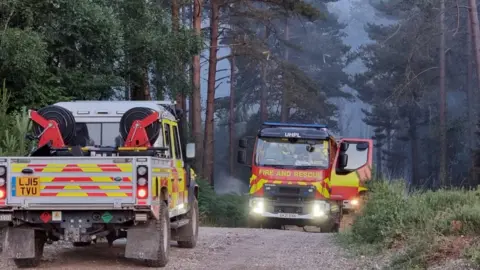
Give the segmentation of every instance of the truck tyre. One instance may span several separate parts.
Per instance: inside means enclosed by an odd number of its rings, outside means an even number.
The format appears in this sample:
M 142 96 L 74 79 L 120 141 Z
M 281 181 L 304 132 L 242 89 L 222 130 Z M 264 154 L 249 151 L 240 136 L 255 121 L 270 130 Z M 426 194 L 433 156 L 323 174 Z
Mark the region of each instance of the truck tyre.
M 34 258 L 22 259 L 13 259 L 13 260 L 15 264 L 18 268 L 32 268 L 37 267 L 40 263 L 41 259 L 43 255 L 44 246 L 46 241 L 45 236 L 43 232 L 36 231 L 35 234 L 35 256 Z
M 167 204 L 161 201 L 159 212 L 159 220 L 153 220 L 156 229 L 159 233 L 160 237 L 159 238 L 159 246 L 157 255 L 157 259 L 153 260 L 146 260 L 147 266 L 152 267 L 163 267 L 167 265 L 169 257 L 170 247 L 170 242 L 171 234 L 169 213 Z
M 194 248 L 197 244 L 199 225 L 199 217 L 198 202 L 196 198 L 195 198 L 191 208 L 186 217 L 189 221 L 188 224 L 178 229 L 178 233 L 182 238 L 188 240 L 177 241 L 179 247 L 184 248 Z
M 6 229 L 2 227 L 0 227 L 0 253 L 2 253 L 4 248 L 5 243 Z
M 251 216 L 249 214 L 247 222 L 247 227 L 250 228 L 262 228 L 262 222 L 258 220 L 257 220 Z

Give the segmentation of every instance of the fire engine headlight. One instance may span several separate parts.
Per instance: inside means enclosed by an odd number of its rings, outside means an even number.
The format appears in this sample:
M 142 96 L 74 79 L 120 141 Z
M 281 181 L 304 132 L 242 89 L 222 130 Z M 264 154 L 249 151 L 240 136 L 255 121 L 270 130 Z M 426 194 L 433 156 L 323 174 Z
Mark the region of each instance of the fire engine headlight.
M 137 168 L 137 172 L 140 176 L 144 176 L 147 172 L 147 168 L 144 166 L 140 166 Z
M 312 215 L 315 217 L 322 217 L 326 215 L 326 214 L 330 209 L 330 205 L 327 203 L 323 201 L 316 201 L 313 205 L 312 211 Z
M 4 175 L 6 171 L 6 168 L 4 166 L 0 166 L 0 175 Z
M 252 210 L 254 213 L 261 214 L 264 212 L 265 208 L 264 200 L 260 198 L 258 198 L 250 201 L 252 209 Z
M 360 205 L 359 204 L 359 200 L 357 199 L 353 199 L 350 201 L 351 205 L 356 206 Z
M 325 214 L 325 213 L 321 208 L 319 204 L 314 204 L 313 209 L 313 216 L 318 217 L 324 216 Z
M 147 184 L 147 180 L 144 178 L 139 178 L 138 181 L 137 180 L 139 186 L 145 186 Z
M 0 186 L 4 186 L 6 182 L 5 179 L 6 178 L 0 178 Z

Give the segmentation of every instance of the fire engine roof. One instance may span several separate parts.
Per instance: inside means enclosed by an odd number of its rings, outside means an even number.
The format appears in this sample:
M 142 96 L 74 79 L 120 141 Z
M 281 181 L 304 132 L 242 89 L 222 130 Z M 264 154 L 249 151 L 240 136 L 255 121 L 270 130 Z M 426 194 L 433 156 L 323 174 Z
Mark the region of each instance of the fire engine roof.
M 166 109 L 166 106 L 175 104 L 173 102 L 157 101 L 72 101 L 70 102 L 60 102 L 53 104 L 59 106 L 60 106 L 72 112 L 75 117 L 91 117 L 95 116 L 110 117 L 120 117 L 128 110 L 135 107 L 145 107 L 159 112 L 162 118 L 173 120 L 175 120 L 174 115 L 170 111 Z
M 259 130 L 258 137 L 285 138 L 291 138 L 312 139 L 327 139 L 329 136 L 328 131 L 325 129 L 310 128 L 300 127 L 267 127 Z

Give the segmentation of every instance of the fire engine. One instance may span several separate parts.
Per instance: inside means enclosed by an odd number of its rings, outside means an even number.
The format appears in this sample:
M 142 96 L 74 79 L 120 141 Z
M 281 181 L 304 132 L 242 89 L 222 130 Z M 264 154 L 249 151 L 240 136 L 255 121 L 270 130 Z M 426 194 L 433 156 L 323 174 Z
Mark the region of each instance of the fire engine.
M 182 111 L 174 108 L 175 103 L 156 101 L 74 101 L 57 103 L 28 113 L 33 125 L 31 139 L 37 140 L 37 147 L 26 157 L 0 157 L 0 225 L 6 233 L 4 250 L 18 267 L 34 267 L 39 264 L 45 244 L 60 240 L 69 241 L 75 246 L 86 246 L 103 237 L 111 245 L 115 239 L 126 238 L 125 257 L 144 261 L 148 267 L 164 267 L 168 261 L 171 240 L 177 241 L 180 247 L 195 248 L 198 236 L 198 188 L 189 165 L 196 154 L 194 144 L 186 143 L 180 119 Z
M 265 122 L 258 132 L 253 149 L 252 162 L 247 164 L 247 154 L 248 142 L 246 138 L 239 140 L 238 163 L 250 166 L 252 173 L 249 186 L 249 224 L 253 227 L 263 227 L 278 228 L 284 225 L 315 226 L 326 232 L 338 232 L 343 213 L 359 208 L 360 195 L 366 191 L 365 184 L 371 177 L 372 151 L 373 144 L 371 139 L 344 138 L 336 139 L 326 125 L 316 124 L 301 124 Z

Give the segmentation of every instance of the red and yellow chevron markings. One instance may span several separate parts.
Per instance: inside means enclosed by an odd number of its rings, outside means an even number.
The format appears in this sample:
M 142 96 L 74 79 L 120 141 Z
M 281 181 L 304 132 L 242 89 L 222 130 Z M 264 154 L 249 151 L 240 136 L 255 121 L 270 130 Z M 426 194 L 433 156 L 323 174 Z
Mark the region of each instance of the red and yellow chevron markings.
M 35 172 L 44 173 L 67 172 L 132 172 L 132 166 L 130 163 L 120 164 L 32 164 L 22 163 L 20 164 L 12 164 L 12 172 L 17 173 L 21 172 L 26 167 L 32 168 Z
M 124 173 L 132 172 L 132 163 L 112 164 L 97 164 L 93 163 L 85 164 L 38 164 L 20 163 L 11 165 L 11 169 L 13 173 L 19 173 L 25 168 L 32 168 L 40 180 L 40 197 L 127 197 L 132 196 L 133 190 L 132 177 L 127 177 Z M 71 175 L 68 173 L 85 173 L 85 176 L 81 176 Z M 121 181 L 114 181 L 117 176 L 122 177 Z

